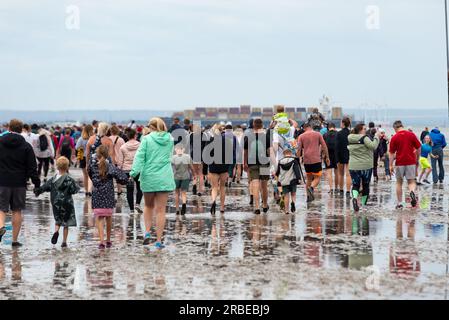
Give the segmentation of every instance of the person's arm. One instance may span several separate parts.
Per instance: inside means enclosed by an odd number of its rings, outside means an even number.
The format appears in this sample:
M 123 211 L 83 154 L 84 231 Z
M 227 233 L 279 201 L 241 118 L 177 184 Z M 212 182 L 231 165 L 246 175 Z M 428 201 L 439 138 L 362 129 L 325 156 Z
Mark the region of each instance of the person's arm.
M 365 146 L 370 150 L 371 150 L 375 151 L 373 150 L 377 149 L 377 148 L 379 144 L 379 140 L 378 136 L 375 136 L 373 140 L 367 137 L 365 137 L 363 141 Z
M 45 192 L 50 192 L 51 190 L 52 179 L 50 179 L 41 186 L 35 188 L 34 193 L 37 198 L 40 194 L 41 194 Z
M 243 166 L 245 171 L 248 171 L 248 147 L 249 149 L 248 142 L 248 136 L 245 136 L 244 139 L 243 160 Z
M 69 184 L 68 193 L 74 195 L 72 194 L 76 194 L 78 193 L 80 189 L 78 185 L 75 181 L 74 179 L 70 178 L 69 180 Z
M 125 156 L 124 148 L 121 147 L 119 150 L 118 154 L 116 155 L 117 167 L 121 169 L 123 168 L 123 167 Z
M 298 145 L 297 156 L 300 159 L 302 159 L 302 136 L 299 136 L 297 140 Z
M 142 170 L 145 163 L 146 156 L 147 150 L 147 146 L 146 139 L 143 139 L 141 144 L 140 144 L 138 149 L 135 155 L 131 171 L 130 172 L 130 176 L 134 178 L 139 174 L 140 174 Z
M 390 167 L 390 171 L 392 175 L 394 174 L 394 170 L 396 158 L 396 153 L 397 149 L 396 148 L 396 144 L 394 139 L 391 139 L 389 147 L 389 151 Z
M 442 133 L 442 141 L 443 145 L 442 143 L 442 148 L 445 148 L 447 145 L 446 140 L 444 135 Z
M 32 182 L 35 186 L 37 188 L 41 187 L 40 186 L 40 178 L 37 171 L 37 167 L 35 154 L 33 149 L 30 144 L 26 143 L 26 155 L 27 159 L 26 167 L 27 177 L 31 178 Z

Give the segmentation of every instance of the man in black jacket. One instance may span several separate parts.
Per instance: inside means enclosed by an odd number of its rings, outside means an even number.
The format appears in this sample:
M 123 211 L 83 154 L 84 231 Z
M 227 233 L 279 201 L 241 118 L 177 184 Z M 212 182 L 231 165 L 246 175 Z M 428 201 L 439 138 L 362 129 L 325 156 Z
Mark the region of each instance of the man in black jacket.
M 40 180 L 38 175 L 35 155 L 32 146 L 26 142 L 24 138 L 20 133 L 22 132 L 23 124 L 20 120 L 14 119 L 9 122 L 9 132 L 0 138 L 0 241 L 6 231 L 5 226 L 5 217 L 7 212 L 12 211 L 13 240 L 12 246 L 17 247 L 22 245 L 18 241 L 18 236 L 21 228 L 22 220 L 22 211 L 25 207 L 26 191 L 26 183 L 30 177 L 35 187 L 40 187 Z

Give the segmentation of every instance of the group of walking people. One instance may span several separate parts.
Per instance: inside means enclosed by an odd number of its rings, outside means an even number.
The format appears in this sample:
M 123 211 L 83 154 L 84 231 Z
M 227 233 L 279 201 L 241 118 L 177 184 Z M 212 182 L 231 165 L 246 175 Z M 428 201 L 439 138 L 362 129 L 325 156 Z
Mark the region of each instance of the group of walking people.
M 62 247 L 66 247 L 69 228 L 77 225 L 72 196 L 80 192 L 80 186 L 69 173 L 71 166 L 76 165 L 82 170 L 84 195 L 91 200 L 101 249 L 112 247 L 112 217 L 116 203 L 125 188 L 130 214 L 143 214 L 145 226 L 143 245 L 148 245 L 154 240 L 155 248 L 162 249 L 168 199 L 173 194 L 176 214 L 184 215 L 188 212 L 187 201 L 189 196 L 201 197 L 209 190 L 211 215 L 226 213 L 226 193 L 236 183 L 240 184 L 245 173 L 248 179 L 249 204 L 256 215 L 269 212 L 270 189 L 277 206 L 287 214 L 295 212 L 298 186 L 304 183 L 307 203 L 314 202 L 324 174 L 328 182 L 330 196 L 352 199 L 353 210 L 357 212 L 369 203 L 371 181 L 378 182 L 378 162 L 384 162 L 386 180 L 396 177 L 397 209 L 403 209 L 403 180 L 407 181 L 411 207 L 417 207 L 416 185 L 426 183 L 432 171 L 434 184 L 444 181 L 443 150 L 446 146 L 445 137 L 437 128 L 423 133 L 419 139 L 398 120 L 393 125 L 395 133 L 390 139 L 383 128 L 358 123 L 353 128 L 349 117 L 341 120 L 341 129 L 337 130 L 334 123 L 328 123 L 316 108 L 307 121 L 300 126 L 294 119 L 289 118 L 283 107 L 278 107 L 272 121 L 265 125 L 261 118 L 250 119 L 248 126 L 234 126 L 230 123 L 219 123 L 203 128 L 185 119 L 183 125 L 176 117 L 169 129 L 161 118 L 153 118 L 143 129 L 132 122 L 125 127 L 95 121 L 82 127 L 57 129 L 59 136 L 45 127 L 29 126 L 16 119 L 11 120 L 0 136 L 0 241 L 6 231 L 5 220 L 7 212 L 12 212 L 13 239 L 12 247 L 22 246 L 18 240 L 29 181 L 33 184 L 35 196 L 49 191 L 55 223 L 55 231 L 51 238 L 52 245 L 58 243 L 60 227 L 63 229 Z M 55 176 L 47 178 L 51 166 L 55 166 Z

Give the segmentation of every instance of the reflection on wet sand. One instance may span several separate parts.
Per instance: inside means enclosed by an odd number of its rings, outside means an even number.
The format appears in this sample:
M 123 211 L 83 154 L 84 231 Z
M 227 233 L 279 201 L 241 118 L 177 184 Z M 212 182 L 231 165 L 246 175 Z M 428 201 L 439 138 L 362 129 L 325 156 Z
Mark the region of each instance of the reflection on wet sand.
M 124 197 L 118 198 L 113 223 L 113 248 L 100 252 L 96 247 L 97 236 L 90 201 L 81 194 L 74 196 L 78 225 L 69 236 L 69 247 L 65 251 L 49 242 L 54 226 L 47 195 L 35 201 L 30 192 L 28 199 L 29 210 L 25 212 L 23 239 L 24 247 L 13 251 L 8 244 L 8 233 L 0 246 L 0 298 L 13 299 L 26 296 L 56 299 L 79 298 L 169 299 L 178 298 L 251 298 L 326 298 L 357 297 L 391 298 L 405 296 L 439 299 L 444 297 L 446 279 L 448 232 L 447 216 L 449 199 L 442 188 L 424 186 L 419 191 L 419 210 L 394 211 L 393 184 L 381 182 L 373 186 L 373 194 L 368 207 L 357 214 L 352 213 L 349 199 L 329 195 L 326 189 L 318 190 L 316 202 L 306 206 L 304 190 L 299 188 L 296 214 L 284 215 L 272 204 L 269 214 L 254 215 L 248 204 L 246 183 L 229 189 L 225 214 L 209 215 L 209 196 L 189 196 L 187 216 L 176 215 L 170 198 L 164 240 L 168 248 L 162 251 L 142 247 L 143 216 L 130 214 Z M 365 289 L 366 270 L 375 265 L 386 280 L 381 282 L 385 289 L 374 293 Z M 430 288 L 424 292 L 420 288 L 423 284 Z

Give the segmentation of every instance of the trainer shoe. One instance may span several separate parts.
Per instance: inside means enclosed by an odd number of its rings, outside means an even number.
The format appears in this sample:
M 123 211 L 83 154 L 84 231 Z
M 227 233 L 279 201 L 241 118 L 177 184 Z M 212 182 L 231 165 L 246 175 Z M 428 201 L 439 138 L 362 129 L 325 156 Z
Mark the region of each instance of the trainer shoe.
M 415 194 L 412 190 L 410 193 L 411 201 L 411 203 L 412 207 L 416 207 L 417 203 L 417 199 Z

